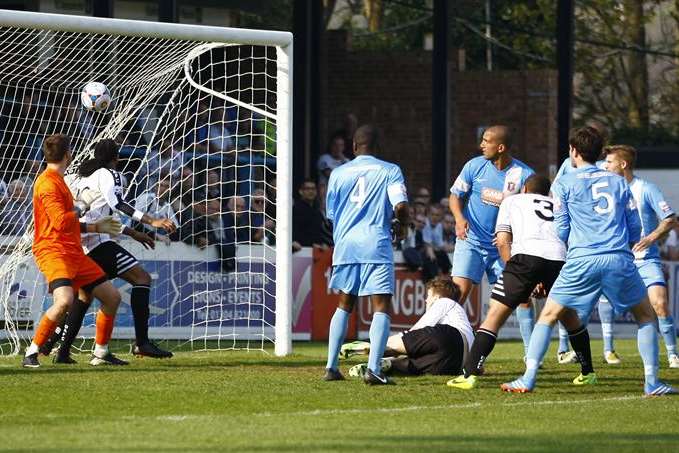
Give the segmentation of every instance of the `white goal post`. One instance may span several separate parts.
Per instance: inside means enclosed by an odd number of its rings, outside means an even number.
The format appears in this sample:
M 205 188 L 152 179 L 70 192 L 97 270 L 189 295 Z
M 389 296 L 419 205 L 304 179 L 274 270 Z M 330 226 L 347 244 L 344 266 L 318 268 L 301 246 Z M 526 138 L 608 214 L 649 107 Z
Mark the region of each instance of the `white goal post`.
M 190 264 L 206 275 L 233 272 L 234 278 L 178 289 L 176 280 L 157 283 L 156 293 L 175 290 L 179 301 L 169 302 L 150 330 L 165 328 L 192 342 L 216 342 L 218 348 L 234 348 L 263 349 L 265 341 L 274 340 L 274 354 L 281 356 L 292 353 L 292 296 L 292 60 L 293 44 L 292 33 L 11 11 L 0 11 L 0 143 L 5 154 L 0 165 L 0 322 L 0 353 L 18 353 L 47 301 L 30 299 L 46 294 L 46 283 L 35 271 L 31 255 L 32 221 L 25 216 L 31 210 L 29 189 L 44 163 L 39 152 L 41 140 L 53 133 L 67 133 L 75 153 L 72 171 L 92 154 L 94 142 L 108 137 L 121 143 L 122 172 L 127 179 L 128 202 L 150 194 L 150 201 L 170 206 L 186 232 L 176 239 L 178 250 L 191 246 L 191 255 L 204 253 L 205 261 Z M 85 112 L 75 99 L 87 81 L 101 81 L 110 88 L 113 104 L 105 113 Z M 164 272 L 172 276 L 188 266 L 179 255 L 172 261 L 163 261 L 169 270 L 148 270 L 155 278 Z M 224 307 L 227 292 L 244 295 L 231 310 Z M 25 229 L 16 229 L 20 218 L 27 222 Z M 225 245 L 233 246 L 236 252 L 226 252 Z M 200 229 L 198 220 L 205 218 L 205 226 Z M 225 252 L 233 263 L 225 265 Z M 261 197 L 263 208 L 254 207 Z M 158 243 L 157 248 L 173 246 Z M 215 249 L 220 261 L 214 262 Z

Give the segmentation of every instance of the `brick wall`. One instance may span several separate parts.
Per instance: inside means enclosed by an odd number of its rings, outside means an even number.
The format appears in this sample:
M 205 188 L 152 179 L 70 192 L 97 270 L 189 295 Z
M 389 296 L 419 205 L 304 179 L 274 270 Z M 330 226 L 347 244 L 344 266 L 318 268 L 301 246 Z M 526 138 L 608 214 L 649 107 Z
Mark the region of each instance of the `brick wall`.
M 381 128 L 384 134 L 382 157 L 400 164 L 410 187 L 431 186 L 431 148 L 432 120 L 431 101 L 432 79 L 431 52 L 393 53 L 351 50 L 350 37 L 344 32 L 333 31 L 325 33 L 321 65 L 321 143 L 325 143 L 332 132 L 341 127 L 346 113 L 355 113 L 360 123 L 372 123 Z M 455 177 L 466 160 L 478 153 L 477 127 L 498 123 L 506 123 L 516 128 L 517 156 L 541 172 L 548 173 L 550 164 L 556 164 L 556 73 L 551 71 L 505 72 L 456 72 L 451 54 L 451 73 L 453 88 L 451 95 L 451 178 Z

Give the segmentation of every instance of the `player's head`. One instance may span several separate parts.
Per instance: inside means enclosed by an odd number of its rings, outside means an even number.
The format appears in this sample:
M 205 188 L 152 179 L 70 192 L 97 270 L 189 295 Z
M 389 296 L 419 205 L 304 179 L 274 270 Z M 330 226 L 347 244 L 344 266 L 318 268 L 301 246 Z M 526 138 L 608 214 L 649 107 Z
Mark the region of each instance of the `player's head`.
M 63 163 L 67 165 L 71 161 L 70 140 L 65 134 L 55 134 L 46 138 L 43 142 L 43 153 L 46 162 L 50 164 L 61 164 Z
M 532 174 L 525 182 L 522 191 L 525 193 L 539 194 L 541 195 L 548 196 L 550 191 L 551 186 L 551 182 L 547 177 L 536 174 Z
M 627 145 L 612 145 L 604 148 L 605 161 L 604 168 L 608 171 L 624 176 L 626 172 L 633 172 L 636 161 L 636 151 L 634 147 Z
M 119 151 L 119 146 L 113 139 L 103 139 L 96 143 L 94 148 L 93 157 L 82 162 L 78 170 L 79 175 L 85 177 L 89 176 L 97 170 L 101 168 L 106 168 L 115 169 L 118 163 Z
M 597 130 L 588 126 L 577 128 L 572 130 L 569 137 L 570 153 L 571 157 L 579 157 L 585 162 L 591 164 L 595 164 L 601 154 L 603 146 L 603 138 Z
M 500 158 L 502 155 L 510 153 L 513 145 L 512 131 L 508 126 L 500 125 L 495 125 L 486 129 L 483 134 L 479 147 L 483 155 L 487 160 L 494 161 Z
M 363 125 L 356 130 L 353 139 L 353 151 L 355 155 L 373 154 L 380 150 L 379 137 L 379 131 L 374 125 Z
M 427 308 L 434 302 L 440 298 L 447 298 L 458 302 L 461 294 L 460 288 L 455 284 L 450 276 L 437 276 L 426 283 L 425 287 L 427 291 L 427 298 L 426 300 Z
M 316 184 L 314 180 L 310 178 L 306 178 L 299 186 L 298 192 L 300 199 L 312 205 L 316 200 L 318 192 Z

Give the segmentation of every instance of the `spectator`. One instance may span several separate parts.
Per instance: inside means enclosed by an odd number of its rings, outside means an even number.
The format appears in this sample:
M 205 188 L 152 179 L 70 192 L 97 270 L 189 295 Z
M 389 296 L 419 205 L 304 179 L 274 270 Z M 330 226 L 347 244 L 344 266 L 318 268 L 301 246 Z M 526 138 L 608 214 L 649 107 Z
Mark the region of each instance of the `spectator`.
M 416 197 L 413 202 L 413 206 L 414 210 L 416 216 L 424 216 L 426 219 L 428 205 L 421 200 Z
M 451 265 L 445 246 L 443 235 L 443 223 L 442 225 L 443 213 L 440 205 L 432 205 L 429 209 L 429 216 L 422 231 L 422 238 L 424 243 L 423 258 L 423 271 L 425 282 L 435 277 L 441 273 L 449 273 Z
M 319 208 L 319 203 L 317 195 L 317 187 L 314 181 L 309 178 L 303 181 L 298 190 L 298 199 L 294 202 L 293 209 L 293 248 L 306 247 L 317 247 L 326 248 L 333 244 L 332 239 L 327 220 Z
M 345 139 L 342 134 L 338 132 L 333 135 L 328 146 L 328 152 L 320 156 L 317 164 L 319 173 L 319 182 L 327 184 L 331 171 L 350 160 L 345 156 L 346 144 Z
M 159 150 L 152 150 L 146 162 L 146 165 L 142 165 L 139 175 L 139 179 L 143 181 L 143 177 L 148 177 L 147 186 L 152 186 L 156 184 L 161 173 L 175 175 L 179 174 L 184 164 L 185 153 L 177 148 L 170 139 L 165 139 L 160 144 Z
M 22 180 L 17 179 L 10 182 L 7 191 L 7 198 L 3 200 L 2 206 L 0 209 L 0 235 L 22 235 L 31 221 L 32 215 L 31 202 L 27 188 Z
M 344 138 L 346 147 L 345 151 L 345 155 L 350 159 L 354 157 L 352 148 L 353 138 L 355 132 L 358 127 L 358 120 L 356 115 L 352 113 L 345 114 L 343 121 L 343 128 L 339 132 Z
M 442 224 L 443 226 L 443 243 L 444 241 L 443 250 L 447 253 L 452 253 L 454 249 L 456 240 L 455 223 L 454 217 L 451 213 L 446 213 L 443 218 Z
M 148 214 L 158 218 L 168 218 L 176 225 L 181 225 L 177 218 L 171 203 L 171 176 L 168 174 L 164 174 L 155 187 L 139 195 L 135 201 L 135 209 L 142 212 L 147 212 Z M 158 235 L 162 235 L 157 239 L 164 240 L 167 235 L 167 232 L 161 229 L 153 231 L 152 227 L 140 223 L 134 228 L 142 228 L 148 231 L 152 231 Z M 175 241 L 179 240 L 181 234 L 179 230 L 169 235 L 168 239 Z
M 430 191 L 426 188 L 425 187 L 421 187 L 419 188 L 418 188 L 414 196 L 414 202 L 417 202 L 423 205 L 428 207 L 430 205 L 431 201 L 431 195 Z
M 261 228 L 264 226 L 265 220 L 266 198 L 264 189 L 260 188 L 256 188 L 252 193 L 250 197 L 250 223 L 252 227 L 257 228 Z
M 208 135 L 209 153 L 222 153 L 235 150 L 235 144 L 232 138 L 232 134 L 227 125 L 227 109 L 223 106 L 217 106 L 219 107 L 214 107 L 211 113 L 211 121 L 208 125 Z
M 447 196 L 440 199 L 439 203 L 442 208 L 444 213 L 446 213 L 450 212 L 449 201 L 449 196 L 448 198 Z
M 226 230 L 225 237 L 227 242 L 238 244 L 238 243 L 249 242 L 251 233 L 246 214 L 246 202 L 244 198 L 239 196 L 233 196 L 227 202 L 227 211 L 225 214 L 224 222 Z
M 679 261 L 679 226 L 675 226 L 669 233 L 661 249 L 663 258 L 672 261 Z

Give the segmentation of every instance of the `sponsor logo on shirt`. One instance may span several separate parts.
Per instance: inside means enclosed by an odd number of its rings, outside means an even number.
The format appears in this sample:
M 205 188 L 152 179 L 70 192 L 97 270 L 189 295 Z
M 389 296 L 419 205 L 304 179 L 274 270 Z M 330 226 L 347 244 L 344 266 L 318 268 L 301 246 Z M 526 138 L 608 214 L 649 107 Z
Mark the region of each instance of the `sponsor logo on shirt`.
M 490 188 L 482 188 L 481 193 L 481 199 L 483 203 L 491 205 L 497 207 L 499 207 L 504 197 L 504 195 L 502 191 Z
M 665 200 L 659 202 L 659 206 L 662 211 L 666 213 L 671 211 L 671 209 L 669 205 Z

